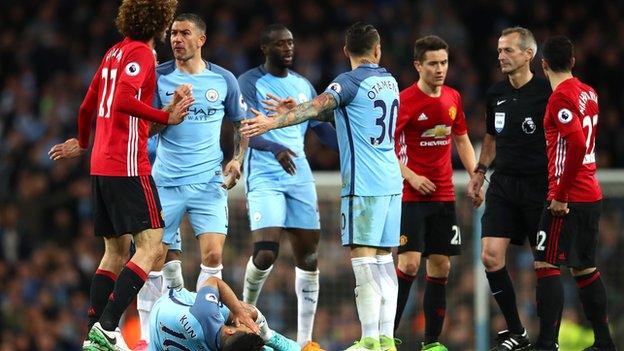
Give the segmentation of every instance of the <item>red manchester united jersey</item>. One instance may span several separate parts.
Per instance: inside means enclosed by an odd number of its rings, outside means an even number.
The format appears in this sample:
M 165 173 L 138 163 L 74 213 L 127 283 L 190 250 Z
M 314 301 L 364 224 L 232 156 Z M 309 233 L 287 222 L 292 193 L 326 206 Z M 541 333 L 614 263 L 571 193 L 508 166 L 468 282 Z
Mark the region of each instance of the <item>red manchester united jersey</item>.
M 602 196 L 601 190 L 595 175 L 596 171 L 595 142 L 598 120 L 598 98 L 594 89 L 575 78 L 570 78 L 559 84 L 549 99 L 544 120 L 544 127 L 547 145 L 549 180 L 548 200 L 554 199 L 564 202 L 592 202 L 600 200 Z
M 152 50 L 146 43 L 126 38 L 109 49 L 104 57 L 98 70 L 94 76 L 80 110 L 79 121 L 79 141 L 82 148 L 88 147 L 92 116 L 96 114 L 96 127 L 94 144 L 91 157 L 91 174 L 109 176 L 143 176 L 152 173 L 147 153 L 147 142 L 150 125 L 149 121 L 167 123 L 168 113 L 151 108 L 155 87 L 155 57 Z
M 404 180 L 403 201 L 455 201 L 455 194 L 452 179 L 451 148 L 451 134 L 462 135 L 467 132 L 465 117 L 461 102 L 461 96 L 456 90 L 442 85 L 440 97 L 432 97 L 423 93 L 416 83 L 400 93 L 400 103 L 395 136 L 395 149 L 400 161 L 417 174 L 426 177 L 436 185 L 436 190 L 433 194 L 426 196 L 421 194 L 410 186 L 408 182 Z

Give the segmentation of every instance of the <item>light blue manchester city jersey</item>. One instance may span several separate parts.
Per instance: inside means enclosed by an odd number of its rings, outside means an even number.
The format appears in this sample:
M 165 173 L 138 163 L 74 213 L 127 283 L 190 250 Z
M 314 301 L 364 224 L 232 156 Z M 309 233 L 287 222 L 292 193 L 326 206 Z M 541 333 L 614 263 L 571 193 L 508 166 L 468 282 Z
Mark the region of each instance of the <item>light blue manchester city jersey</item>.
M 246 106 L 235 78 L 232 73 L 217 65 L 207 62 L 205 70 L 197 74 L 183 73 L 176 68 L 175 61 L 169 61 L 157 66 L 157 88 L 155 104 L 158 109 L 168 104 L 173 97 L 176 87 L 183 84 L 192 84 L 192 93 L 195 100 L 185 120 L 178 125 L 169 125 L 159 135 L 155 159 L 152 174 L 157 186 L 174 186 L 210 182 L 216 175 L 220 175 L 223 156 L 220 144 L 221 127 L 224 116 L 233 122 L 245 119 Z
M 394 134 L 399 104 L 399 89 L 395 78 L 385 69 L 373 64 L 364 64 L 351 71 L 341 74 L 325 89 L 336 98 L 338 105 L 335 111 L 336 129 L 339 143 L 342 181 L 342 196 L 352 195 L 363 196 L 383 196 L 400 194 L 402 190 L 402 179 L 397 158 L 394 151 Z
M 268 179 L 275 181 L 294 181 L 299 182 L 314 181 L 304 151 L 304 137 L 309 126 L 314 126 L 319 121 L 311 121 L 267 132 L 262 137 L 272 142 L 280 144 L 295 152 L 297 156 L 293 157 L 297 170 L 295 177 L 288 176 L 274 156 L 272 152 L 253 149 L 248 149 L 246 157 L 247 166 L 245 166 L 246 175 L 248 182 L 253 184 L 255 180 L 261 181 Z M 286 77 L 279 77 L 272 75 L 261 65 L 246 72 L 240 76 L 238 80 L 244 99 L 250 108 L 252 107 L 267 115 L 271 114 L 263 106 L 261 100 L 267 99 L 267 92 L 282 98 L 292 97 L 298 104 L 311 100 L 316 96 L 316 92 L 308 80 L 300 75 L 290 70 Z

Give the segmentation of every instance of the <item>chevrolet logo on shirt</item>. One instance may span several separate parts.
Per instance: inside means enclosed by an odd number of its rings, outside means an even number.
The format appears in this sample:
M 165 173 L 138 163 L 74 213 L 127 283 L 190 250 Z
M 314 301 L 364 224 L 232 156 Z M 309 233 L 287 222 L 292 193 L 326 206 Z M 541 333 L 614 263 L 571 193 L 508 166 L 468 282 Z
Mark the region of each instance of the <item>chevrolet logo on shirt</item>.
M 451 133 L 451 127 L 443 124 L 439 124 L 430 129 L 426 130 L 422 133 L 421 137 L 444 138 L 450 135 Z

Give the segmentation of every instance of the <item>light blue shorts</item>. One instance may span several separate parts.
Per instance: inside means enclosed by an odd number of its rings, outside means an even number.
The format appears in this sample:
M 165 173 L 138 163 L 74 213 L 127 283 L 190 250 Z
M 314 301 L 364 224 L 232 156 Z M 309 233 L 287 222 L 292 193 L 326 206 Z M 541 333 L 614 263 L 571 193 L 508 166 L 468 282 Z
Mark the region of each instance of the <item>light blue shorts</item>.
M 387 196 L 344 196 L 341 200 L 341 234 L 343 246 L 357 245 L 371 247 L 395 247 L 399 245 L 401 214 L 401 195 L 389 195 Z
M 181 250 L 181 240 L 178 228 L 185 213 L 188 213 L 190 222 L 194 230 L 196 236 L 205 233 L 216 233 L 227 235 L 228 220 L 227 191 L 221 187 L 221 182 L 210 182 L 204 183 L 186 185 L 162 187 L 158 187 L 158 191 L 163 211 L 165 222 L 165 228 L 162 242 L 168 245 L 170 250 Z
M 306 183 L 280 185 L 281 184 L 271 184 L 271 187 L 256 187 L 251 191 L 247 193 L 247 200 L 250 225 L 252 231 L 264 228 L 272 227 L 305 229 L 316 230 L 320 229 L 320 222 L 318 209 L 316 189 L 314 182 L 304 182 Z

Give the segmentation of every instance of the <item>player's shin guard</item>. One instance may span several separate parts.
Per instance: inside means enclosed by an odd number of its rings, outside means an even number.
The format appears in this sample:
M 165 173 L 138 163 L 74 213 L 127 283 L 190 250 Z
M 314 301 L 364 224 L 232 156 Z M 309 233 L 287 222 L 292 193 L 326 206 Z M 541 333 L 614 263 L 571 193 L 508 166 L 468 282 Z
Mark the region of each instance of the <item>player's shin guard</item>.
M 380 312 L 382 300 L 381 290 L 374 278 L 378 274 L 377 260 L 373 257 L 359 257 L 351 259 L 356 281 L 355 294 L 356 305 L 362 330 L 362 338 L 370 337 L 375 340 L 379 340 L 379 330 Z
M 537 303 L 537 314 L 540 320 L 540 333 L 535 347 L 540 347 L 549 348 L 553 347 L 557 341 L 564 300 L 563 289 L 559 268 L 542 268 L 536 269 L 537 281 L 536 297 Z
M 163 267 L 164 289 L 180 289 L 184 287 L 184 279 L 182 273 L 182 268 L 180 260 L 171 260 L 173 261 L 166 262 Z
M 250 257 L 246 267 L 244 282 L 243 301 L 250 304 L 255 306 L 261 290 L 273 267 L 272 266 L 265 270 L 261 270 L 256 267 L 253 262 L 253 257 Z
M 611 337 L 608 324 L 607 309 L 607 303 L 606 290 L 601 278 L 599 271 L 595 270 L 594 272 L 587 274 L 575 277 L 579 292 L 580 298 L 586 317 L 591 323 L 594 330 L 595 340 L 594 346 L 605 347 L 613 347 L 613 341 Z
M 382 299 L 380 314 L 380 321 L 379 330 L 380 334 L 392 338 L 393 338 L 395 317 L 397 308 L 398 290 L 398 281 L 393 259 L 392 254 L 388 254 L 386 255 L 377 255 L 376 257 L 378 268 L 380 275 L 380 284 Z
M 197 280 L 196 287 L 196 291 L 199 291 L 207 279 L 211 277 L 216 277 L 222 280 L 222 275 L 223 265 L 220 264 L 216 267 L 210 267 L 200 264 L 200 269 L 201 267 L 200 273 Z
M 319 293 L 319 271 L 306 271 L 299 268 L 295 267 L 296 276 L 295 287 L 297 297 L 298 305 L 297 343 L 301 346 L 312 340 L 312 334 Z
M 148 273 L 148 278 L 143 286 L 137 295 L 137 308 L 139 315 L 141 331 L 141 340 L 149 342 L 150 340 L 150 336 L 149 319 L 152 308 L 157 299 L 162 295 L 163 289 L 163 275 L 162 271 L 153 272 Z

